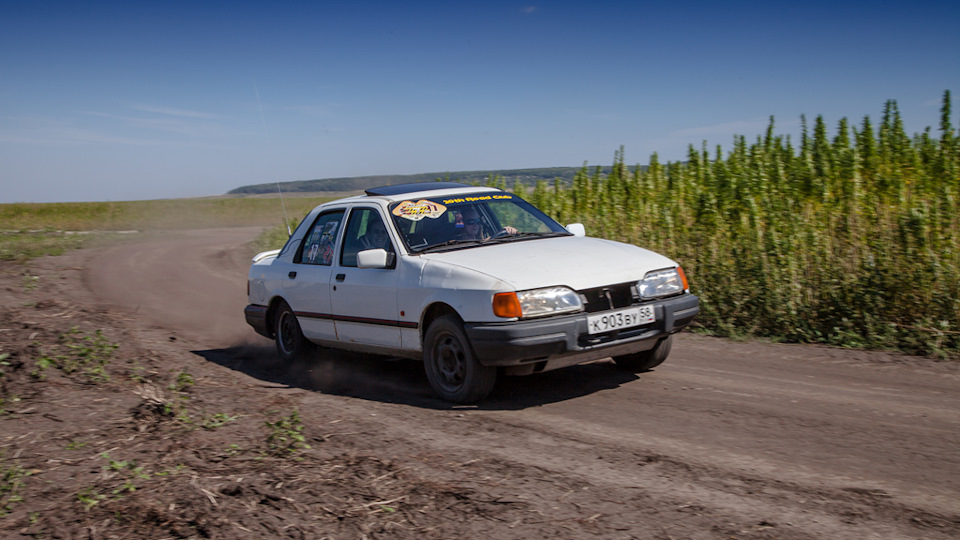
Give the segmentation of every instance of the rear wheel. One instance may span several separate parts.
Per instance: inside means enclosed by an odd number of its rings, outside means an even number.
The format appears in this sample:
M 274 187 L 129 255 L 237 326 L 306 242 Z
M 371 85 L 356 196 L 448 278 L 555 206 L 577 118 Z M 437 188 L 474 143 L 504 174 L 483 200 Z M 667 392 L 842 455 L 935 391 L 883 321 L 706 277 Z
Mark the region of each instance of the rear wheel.
M 278 306 L 274 321 L 275 338 L 278 352 L 283 360 L 288 361 L 308 359 L 315 350 L 315 345 L 304 337 L 298 321 L 294 312 L 286 302 L 282 301 Z
M 640 372 L 647 371 L 662 364 L 667 358 L 671 350 L 673 341 L 673 334 L 659 341 L 652 349 L 628 355 L 614 357 L 614 360 L 619 368 L 634 372 Z
M 471 403 L 481 400 L 491 392 L 496 381 L 496 367 L 482 366 L 476 358 L 459 318 L 452 315 L 446 315 L 434 320 L 426 331 L 424 347 L 424 361 L 426 374 L 433 389 L 444 400 L 461 404 Z

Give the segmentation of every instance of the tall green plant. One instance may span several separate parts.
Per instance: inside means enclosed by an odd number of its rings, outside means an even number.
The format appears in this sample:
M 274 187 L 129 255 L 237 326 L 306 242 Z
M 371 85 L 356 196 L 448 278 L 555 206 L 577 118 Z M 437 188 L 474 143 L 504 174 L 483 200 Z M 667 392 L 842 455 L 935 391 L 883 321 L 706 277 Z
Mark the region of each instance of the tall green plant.
M 751 143 L 739 135 L 730 151 L 689 148 L 686 161 L 662 164 L 654 153 L 647 168 L 624 166 L 622 148 L 617 151 L 609 174 L 583 166 L 570 186 L 537 184 L 532 201 L 562 222 L 583 221 L 592 235 L 633 242 L 670 255 L 683 263 L 703 304 L 699 325 L 719 335 L 748 335 L 803 342 L 820 342 L 846 346 L 890 348 L 941 356 L 956 356 L 960 347 L 960 181 L 957 175 L 960 146 L 950 119 L 950 93 L 945 92 L 938 138 L 928 129 L 921 135 L 907 137 L 896 101 L 885 103 L 881 124 L 875 129 L 868 116 L 857 130 L 841 119 L 832 138 L 825 120 L 817 115 L 811 136 L 804 116 L 799 147 L 794 149 L 789 137 L 775 134 L 773 117 L 765 134 Z

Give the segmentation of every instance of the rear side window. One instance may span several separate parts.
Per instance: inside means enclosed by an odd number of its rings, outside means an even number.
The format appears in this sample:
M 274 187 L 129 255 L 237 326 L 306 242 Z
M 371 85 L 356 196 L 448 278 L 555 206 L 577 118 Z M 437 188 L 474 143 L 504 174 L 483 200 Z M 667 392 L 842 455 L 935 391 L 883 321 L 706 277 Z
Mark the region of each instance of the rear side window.
M 306 236 L 294 261 L 296 263 L 329 266 L 333 262 L 336 241 L 340 230 L 344 215 L 344 210 L 338 210 L 319 215 Z

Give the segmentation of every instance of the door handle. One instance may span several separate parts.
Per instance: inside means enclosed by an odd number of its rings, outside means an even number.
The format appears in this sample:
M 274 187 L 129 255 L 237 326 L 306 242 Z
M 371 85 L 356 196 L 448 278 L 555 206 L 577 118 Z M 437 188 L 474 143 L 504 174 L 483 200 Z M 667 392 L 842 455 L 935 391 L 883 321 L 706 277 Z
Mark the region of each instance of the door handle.
M 341 273 L 336 275 L 335 278 L 337 282 L 343 282 L 345 279 L 345 274 Z
M 297 275 L 297 272 L 295 271 L 291 271 L 288 273 L 288 277 L 291 279 L 295 279 Z

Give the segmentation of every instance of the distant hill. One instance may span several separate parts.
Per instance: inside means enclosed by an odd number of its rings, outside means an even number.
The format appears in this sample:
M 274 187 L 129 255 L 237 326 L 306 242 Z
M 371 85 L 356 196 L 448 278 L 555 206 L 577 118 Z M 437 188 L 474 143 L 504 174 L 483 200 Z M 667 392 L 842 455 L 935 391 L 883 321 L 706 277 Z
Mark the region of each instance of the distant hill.
M 428 182 L 439 180 L 457 182 L 468 184 L 485 184 L 490 178 L 503 179 L 508 187 L 512 187 L 518 181 L 527 186 L 534 186 L 538 180 L 551 181 L 557 180 L 565 184 L 570 184 L 576 173 L 583 167 L 554 167 L 544 168 L 456 172 L 425 173 L 410 175 L 383 175 L 333 178 L 283 182 L 278 183 L 280 190 L 285 193 L 312 192 L 341 192 L 362 191 L 369 188 L 407 183 Z M 244 186 L 233 189 L 227 194 L 238 195 L 272 194 L 278 191 L 277 182 Z M 602 172 L 607 175 L 610 171 L 611 167 L 601 167 Z M 597 169 L 593 167 L 588 169 L 591 174 Z

